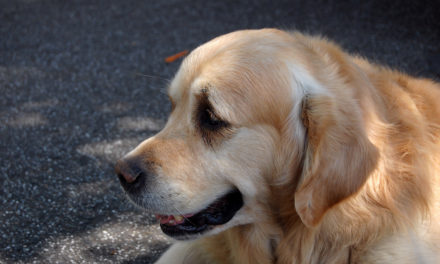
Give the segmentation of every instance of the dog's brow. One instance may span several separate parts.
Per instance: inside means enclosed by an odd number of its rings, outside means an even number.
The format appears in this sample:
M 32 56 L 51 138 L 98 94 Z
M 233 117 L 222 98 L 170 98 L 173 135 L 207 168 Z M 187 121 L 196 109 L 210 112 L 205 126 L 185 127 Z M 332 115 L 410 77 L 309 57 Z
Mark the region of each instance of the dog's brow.
M 210 94 L 208 87 L 203 87 L 196 95 L 197 100 L 199 104 L 203 102 L 207 103 L 214 111 L 216 108 L 216 103 L 215 101 Z
M 219 105 L 215 97 L 209 88 L 209 86 L 205 86 L 199 90 L 195 93 L 195 97 L 197 102 L 196 104 L 198 105 L 202 104 L 209 105 L 209 106 L 213 113 L 215 113 L 217 117 L 221 119 L 226 121 L 226 119 L 218 110 L 220 106 Z
M 207 88 L 202 88 L 200 91 L 195 94 L 195 96 L 197 99 L 197 103 L 201 104 L 199 103 L 205 102 L 212 106 L 212 103 L 210 99 L 209 93 Z

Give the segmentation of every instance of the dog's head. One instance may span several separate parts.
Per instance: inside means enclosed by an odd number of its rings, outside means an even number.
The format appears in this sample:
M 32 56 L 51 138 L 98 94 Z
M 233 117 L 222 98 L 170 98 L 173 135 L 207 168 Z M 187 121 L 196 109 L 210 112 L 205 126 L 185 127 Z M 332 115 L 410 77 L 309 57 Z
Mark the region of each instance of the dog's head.
M 271 194 L 278 184 L 298 182 L 292 193 L 295 197 L 296 210 L 306 225 L 316 225 L 330 207 L 357 191 L 363 183 L 375 159 L 375 151 L 365 133 L 363 122 L 364 117 L 357 106 L 351 100 L 354 96 L 351 91 L 343 91 L 336 95 L 313 75 L 325 72 L 310 73 L 310 68 L 316 61 L 308 62 L 308 56 L 317 57 L 292 35 L 276 30 L 252 30 L 235 32 L 215 39 L 196 49 L 185 59 L 169 88 L 169 95 L 173 108 L 167 123 L 162 131 L 142 143 L 117 163 L 116 167 L 121 183 L 131 200 L 140 206 L 157 214 L 162 230 L 168 235 L 181 239 L 216 233 L 234 226 L 262 221 L 266 216 Z

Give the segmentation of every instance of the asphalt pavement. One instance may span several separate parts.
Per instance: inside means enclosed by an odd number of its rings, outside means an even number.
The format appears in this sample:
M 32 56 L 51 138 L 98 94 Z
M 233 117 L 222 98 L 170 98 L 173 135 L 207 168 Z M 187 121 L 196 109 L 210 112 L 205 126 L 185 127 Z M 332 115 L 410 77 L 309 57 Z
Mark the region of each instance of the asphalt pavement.
M 135 208 L 125 199 L 113 170 L 114 162 L 144 139 L 156 133 L 164 124 L 170 108 L 166 93 L 166 86 L 179 66 L 180 60 L 169 64 L 163 58 L 186 49 L 192 49 L 216 36 L 239 29 L 273 27 L 324 35 L 340 44 L 347 50 L 414 75 L 439 79 L 440 73 L 440 1 L 338 1 L 305 1 L 301 0 L 259 1 L 186 1 L 166 0 L 162 1 L 108 0 L 0 0 L 0 263 L 152 263 L 171 242 L 162 233 L 151 214 Z

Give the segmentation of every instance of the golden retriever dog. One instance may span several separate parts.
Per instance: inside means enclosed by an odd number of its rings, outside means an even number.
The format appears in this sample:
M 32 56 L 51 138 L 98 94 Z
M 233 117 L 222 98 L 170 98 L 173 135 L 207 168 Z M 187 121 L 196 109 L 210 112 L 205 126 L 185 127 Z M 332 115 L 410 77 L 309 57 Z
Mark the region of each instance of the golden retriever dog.
M 156 135 L 144 141 L 116 164 L 116 170 L 125 192 L 134 203 L 156 214 L 163 232 L 177 240 L 156 263 L 253 263 L 309 263 L 320 264 L 345 263 L 440 263 L 440 85 L 427 79 L 419 79 L 370 63 L 366 60 L 343 52 L 339 47 L 326 39 L 272 29 L 237 31 L 217 38 L 195 49 L 182 63 L 168 90 L 173 109 L 164 128 Z

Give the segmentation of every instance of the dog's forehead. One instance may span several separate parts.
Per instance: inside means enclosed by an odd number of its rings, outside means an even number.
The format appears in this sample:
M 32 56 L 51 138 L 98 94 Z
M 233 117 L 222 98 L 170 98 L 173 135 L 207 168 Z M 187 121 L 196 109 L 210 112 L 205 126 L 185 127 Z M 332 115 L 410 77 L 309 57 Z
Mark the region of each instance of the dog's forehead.
M 280 39 L 286 40 L 286 33 L 275 30 L 269 29 L 262 30 L 246 30 L 230 33 L 216 38 L 196 48 L 183 62 L 171 84 L 168 92 L 172 98 L 179 100 L 191 91 L 196 93 L 211 86 L 216 89 L 222 89 L 233 88 L 238 89 L 242 88 L 246 78 L 260 79 L 264 76 L 261 73 L 267 72 L 268 68 L 263 67 L 272 64 L 277 64 L 275 53 L 279 51 L 279 47 L 280 43 L 286 43 Z
M 200 46 L 190 53 L 190 55 L 183 61 L 170 86 L 168 91 L 170 96 L 178 100 L 182 99 L 189 91 L 198 92 L 193 90 L 207 89 L 208 83 L 208 79 L 211 78 L 211 85 L 215 80 L 217 75 L 221 75 L 226 69 L 231 68 L 226 64 L 230 64 L 233 62 L 224 58 L 228 55 L 233 52 L 239 53 L 239 49 L 237 49 L 237 41 L 244 38 L 238 32 L 234 34 L 228 34 L 214 39 Z

